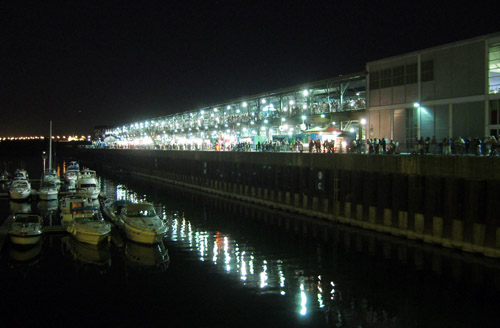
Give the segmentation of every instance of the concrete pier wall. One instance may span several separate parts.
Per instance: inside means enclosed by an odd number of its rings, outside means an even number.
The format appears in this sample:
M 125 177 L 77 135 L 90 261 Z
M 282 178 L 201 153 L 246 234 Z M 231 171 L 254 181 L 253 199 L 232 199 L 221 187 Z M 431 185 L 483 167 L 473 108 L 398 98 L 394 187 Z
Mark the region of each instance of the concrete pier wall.
M 74 156 L 98 170 L 110 169 L 150 178 L 227 197 L 291 212 L 307 215 L 320 220 L 334 221 L 407 238 L 481 254 L 491 257 L 500 258 L 500 158 L 492 157 L 442 156 L 401 156 L 329 154 L 269 153 L 170 151 L 135 150 L 104 150 L 82 149 Z

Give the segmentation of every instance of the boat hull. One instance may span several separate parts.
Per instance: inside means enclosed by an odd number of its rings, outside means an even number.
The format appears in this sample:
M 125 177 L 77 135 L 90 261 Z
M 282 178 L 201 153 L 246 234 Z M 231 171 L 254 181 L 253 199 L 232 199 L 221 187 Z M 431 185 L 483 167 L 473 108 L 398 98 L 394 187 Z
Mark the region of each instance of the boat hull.
M 77 240 L 83 243 L 85 243 L 93 245 L 97 245 L 109 237 L 109 233 L 103 234 L 99 234 L 82 231 L 81 231 L 70 226 L 70 227 L 67 228 L 68 232 Z
M 31 191 L 26 192 L 22 192 L 14 190 L 15 191 L 9 191 L 9 195 L 11 199 L 16 200 L 24 200 L 29 198 L 31 194 Z
M 125 233 L 127 238 L 135 242 L 145 244 L 153 244 L 161 242 L 165 236 L 167 232 L 161 232 L 142 230 L 134 227 L 126 223 L 125 223 L 124 227 Z
M 100 193 L 100 191 L 98 190 L 91 190 L 81 189 L 77 189 L 76 194 L 78 196 L 92 199 L 93 200 L 97 200 Z
M 10 240 L 13 244 L 20 245 L 33 245 L 38 243 L 39 242 L 41 238 L 41 234 L 33 235 L 25 235 L 9 234 Z
M 41 201 L 42 200 L 57 200 L 58 196 L 58 193 L 56 192 L 39 192 L 38 195 Z

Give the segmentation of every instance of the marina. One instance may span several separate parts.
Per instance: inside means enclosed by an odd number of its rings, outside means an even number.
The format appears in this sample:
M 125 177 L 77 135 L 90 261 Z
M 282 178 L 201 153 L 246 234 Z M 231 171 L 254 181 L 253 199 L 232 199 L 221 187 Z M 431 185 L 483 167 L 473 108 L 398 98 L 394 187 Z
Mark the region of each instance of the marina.
M 185 325 L 211 327 L 243 325 L 302 327 L 370 327 L 378 324 L 384 327 L 425 327 L 429 315 L 436 325 L 460 327 L 488 326 L 495 306 L 500 303 L 499 265 L 497 261 L 465 256 L 420 244 L 334 225 L 318 224 L 308 218 L 208 196 L 157 182 L 102 172 L 99 178 L 101 205 L 115 203 L 119 205 L 143 201 L 154 205 L 155 212 L 168 222 L 168 230 L 161 242 L 150 245 L 131 241 L 103 210 L 103 215 L 113 225 L 108 239 L 96 245 L 80 242 L 68 233 L 67 226 L 61 224 L 58 204 L 65 196 L 60 195 L 58 201 L 40 201 L 36 197 L 26 202 L 14 202 L 5 197 L 0 198 L 0 274 L 3 278 L 0 284 L 6 301 L 2 303 L 11 318 L 20 314 L 11 304 L 22 303 L 36 307 L 36 317 L 25 317 L 23 323 L 29 323 L 50 316 L 48 305 L 34 306 L 44 299 L 63 311 L 58 320 L 69 320 L 102 307 L 106 308 L 110 324 L 140 324 L 144 315 L 183 316 Z M 27 211 L 41 215 L 44 221 L 42 240 L 32 247 L 17 247 L 8 240 L 8 218 L 12 211 Z M 141 299 L 140 314 L 124 310 L 136 299 Z M 41 298 L 25 301 L 28 293 L 39 293 Z M 24 287 L 12 289 L 11 284 Z M 91 323 L 83 320 L 82 325 Z

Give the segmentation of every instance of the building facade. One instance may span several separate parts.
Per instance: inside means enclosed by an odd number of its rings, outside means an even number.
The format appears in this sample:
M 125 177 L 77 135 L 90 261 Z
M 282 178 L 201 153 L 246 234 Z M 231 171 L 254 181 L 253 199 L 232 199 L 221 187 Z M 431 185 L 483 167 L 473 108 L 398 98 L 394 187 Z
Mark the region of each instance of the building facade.
M 291 142 L 321 138 L 322 131 L 329 129 L 334 132 L 326 137 L 335 139 L 343 131 L 352 133 L 352 139 L 384 139 L 398 142 L 402 150 L 411 148 L 417 139 L 435 137 L 439 143 L 445 138 L 478 138 L 482 140 L 487 136 L 500 134 L 500 32 L 367 63 L 365 72 L 356 73 L 228 101 L 224 103 L 138 122 L 129 123 L 106 130 L 105 139 L 116 145 L 151 145 L 158 147 L 177 145 L 189 145 L 189 149 L 212 149 L 216 142 L 249 143 L 253 145 L 281 138 Z
M 446 137 L 481 138 L 491 135 L 499 135 L 500 125 L 499 115 L 500 83 L 500 34 L 498 33 L 431 48 L 424 50 L 367 63 L 367 85 L 368 105 L 367 122 L 367 138 L 388 138 L 396 140 L 409 146 L 414 142 L 415 138 L 436 137 L 438 141 Z

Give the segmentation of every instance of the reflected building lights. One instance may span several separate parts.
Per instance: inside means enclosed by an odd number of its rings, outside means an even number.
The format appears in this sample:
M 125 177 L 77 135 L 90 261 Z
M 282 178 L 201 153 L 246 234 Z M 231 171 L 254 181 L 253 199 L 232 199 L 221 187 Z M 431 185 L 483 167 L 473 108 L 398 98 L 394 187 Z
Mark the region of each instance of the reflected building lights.
M 305 285 L 301 284 L 300 289 L 301 289 L 300 294 L 300 315 L 305 316 L 307 313 L 307 296 L 303 289 Z

